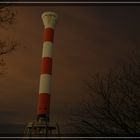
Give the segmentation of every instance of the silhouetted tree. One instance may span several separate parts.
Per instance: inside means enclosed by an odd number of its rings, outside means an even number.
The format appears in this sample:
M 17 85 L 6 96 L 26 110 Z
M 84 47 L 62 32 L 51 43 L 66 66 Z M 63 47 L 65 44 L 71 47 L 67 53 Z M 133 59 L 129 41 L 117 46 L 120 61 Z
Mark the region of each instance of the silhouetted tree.
M 0 6 L 0 26 L 3 27 L 7 25 L 10 25 L 14 23 L 16 15 L 16 13 L 13 7 L 12 6 L 4 5 L 5 6 Z
M 10 4 L 6 5 L 5 4 L 1 6 L 0 7 L 0 27 L 6 29 L 6 27 L 12 25 L 15 21 L 16 13 L 12 6 L 8 5 Z M 17 45 L 16 41 L 8 41 L 10 40 L 6 41 L 0 40 L 0 74 L 3 74 L 4 72 L 4 67 L 6 63 L 5 64 L 3 56 L 13 51 Z
M 129 62 L 127 62 L 127 64 L 121 66 L 120 70 L 115 72 L 116 71 L 111 70 L 107 73 L 103 75 L 98 74 L 91 76 L 91 80 L 87 81 L 86 80 L 86 84 L 88 91 L 87 91 L 90 98 L 83 106 L 79 112 L 72 116 L 72 120 L 74 121 L 74 127 L 78 129 L 83 134 L 91 136 L 135 136 L 140 134 L 140 105 L 139 107 L 140 101 L 140 54 L 138 50 L 136 50 L 136 53 L 133 53 L 132 57 L 129 57 Z

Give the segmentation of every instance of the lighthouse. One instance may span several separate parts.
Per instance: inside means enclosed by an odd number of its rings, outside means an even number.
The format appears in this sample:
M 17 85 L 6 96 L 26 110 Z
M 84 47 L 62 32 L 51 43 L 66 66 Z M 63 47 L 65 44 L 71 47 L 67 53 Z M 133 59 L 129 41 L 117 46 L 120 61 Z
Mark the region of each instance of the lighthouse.
M 43 42 L 42 57 L 40 74 L 39 87 L 38 100 L 37 107 L 37 111 L 36 120 L 27 124 L 24 131 L 24 135 L 33 137 L 36 136 L 49 136 L 51 135 L 53 130 L 56 130 L 56 127 L 50 125 L 50 104 L 51 90 L 52 72 L 52 56 L 54 45 L 53 47 L 54 35 L 55 27 L 57 18 L 57 14 L 55 12 L 47 11 L 49 12 L 44 12 L 41 16 L 44 25 Z
M 52 57 L 53 45 L 54 33 L 54 29 L 56 22 L 57 15 L 53 12 L 44 12 L 42 15 L 42 17 L 44 25 L 44 37 L 43 48 L 42 55 L 41 72 L 40 78 L 39 91 L 38 106 L 37 111 L 37 115 L 38 119 L 47 119 L 45 120 L 49 121 L 49 117 L 50 103 L 51 87 L 52 73 Z

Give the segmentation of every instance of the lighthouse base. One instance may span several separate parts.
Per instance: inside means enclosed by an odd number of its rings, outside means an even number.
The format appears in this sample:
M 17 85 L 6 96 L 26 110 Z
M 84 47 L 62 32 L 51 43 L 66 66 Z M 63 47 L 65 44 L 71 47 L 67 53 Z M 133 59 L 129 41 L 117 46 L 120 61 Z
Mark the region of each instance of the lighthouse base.
M 57 131 L 56 127 L 49 125 L 48 122 L 44 121 L 36 121 L 28 123 L 26 127 L 25 126 L 24 135 L 26 137 L 50 137 L 56 135 L 58 135 L 58 129 Z

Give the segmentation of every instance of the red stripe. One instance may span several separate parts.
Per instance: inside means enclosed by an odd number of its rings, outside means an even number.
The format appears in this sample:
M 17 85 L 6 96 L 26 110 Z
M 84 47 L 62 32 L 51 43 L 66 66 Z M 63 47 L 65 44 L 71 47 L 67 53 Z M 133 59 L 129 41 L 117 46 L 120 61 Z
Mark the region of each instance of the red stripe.
M 43 57 L 42 59 L 41 68 L 41 74 L 52 74 L 52 58 L 47 57 Z
M 50 107 L 50 95 L 46 93 L 41 93 L 40 95 L 39 93 L 39 98 L 37 111 L 37 115 L 49 115 Z
M 54 33 L 54 29 L 50 28 L 45 28 L 44 31 L 44 41 L 49 41 L 53 42 Z

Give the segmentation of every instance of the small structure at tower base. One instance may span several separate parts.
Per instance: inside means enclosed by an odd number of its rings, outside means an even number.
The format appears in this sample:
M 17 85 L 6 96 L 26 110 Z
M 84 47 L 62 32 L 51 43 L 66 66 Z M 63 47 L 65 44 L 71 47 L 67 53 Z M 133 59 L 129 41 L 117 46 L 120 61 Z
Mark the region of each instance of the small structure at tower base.
M 56 126 L 53 126 L 45 121 L 36 121 L 28 123 L 26 127 L 25 126 L 24 135 L 26 137 L 48 137 L 55 136 L 59 136 L 59 129 L 56 124 Z

